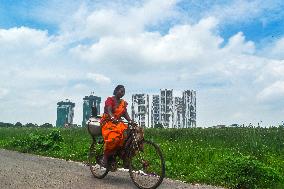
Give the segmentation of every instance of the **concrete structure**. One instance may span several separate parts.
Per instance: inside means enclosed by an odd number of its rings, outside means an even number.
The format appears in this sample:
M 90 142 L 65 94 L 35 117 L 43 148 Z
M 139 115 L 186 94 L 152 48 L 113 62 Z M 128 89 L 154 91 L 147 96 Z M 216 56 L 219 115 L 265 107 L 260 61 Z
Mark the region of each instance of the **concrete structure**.
M 160 93 L 160 123 L 166 128 L 172 128 L 173 126 L 173 90 L 164 89 L 162 90 L 161 88 Z
M 74 112 L 75 103 L 70 102 L 70 100 L 66 99 L 66 101 L 62 101 L 57 103 L 57 114 L 56 127 L 62 127 L 69 126 L 73 124 Z
M 190 90 L 185 90 L 182 95 L 183 105 L 183 124 L 183 128 L 196 127 L 196 91 Z
M 148 95 L 144 94 L 134 94 L 132 97 L 132 118 L 140 124 L 140 125 L 148 127 L 154 127 L 158 124 L 162 124 L 164 128 L 185 128 L 196 127 L 196 91 L 191 90 L 187 90 L 183 91 L 181 97 L 173 97 L 173 89 L 160 89 L 160 95 L 153 95 L 152 97 L 151 108 L 149 112 L 149 99 Z M 150 124 L 149 123 L 149 117 L 151 117 Z
M 133 94 L 132 97 L 131 115 L 133 120 L 143 127 L 150 127 L 149 110 L 149 95 L 143 94 Z
M 183 121 L 182 117 L 183 119 L 183 101 L 181 97 L 174 97 L 173 116 L 173 128 L 182 128 Z
M 100 109 L 101 97 L 95 96 L 94 97 L 93 93 L 89 96 L 85 96 L 83 99 L 83 117 L 82 126 L 86 126 L 86 122 L 90 117 L 92 113 L 92 108 L 94 105 L 97 109 L 97 113 L 100 114 Z
M 152 98 L 151 113 L 151 127 L 153 127 L 157 124 L 160 123 L 160 96 L 158 95 L 153 95 Z

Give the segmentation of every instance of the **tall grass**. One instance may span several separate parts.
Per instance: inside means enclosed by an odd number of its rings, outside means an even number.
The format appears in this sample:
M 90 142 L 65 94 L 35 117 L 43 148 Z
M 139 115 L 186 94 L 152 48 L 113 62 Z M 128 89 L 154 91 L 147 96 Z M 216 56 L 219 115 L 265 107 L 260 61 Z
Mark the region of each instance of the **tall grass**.
M 161 130 L 150 129 L 146 130 L 146 136 L 160 144 L 166 157 L 167 170 L 167 174 L 179 179 L 191 182 L 201 182 L 210 184 L 221 185 L 234 188 L 242 187 L 245 188 L 284 188 L 284 128 L 223 128 L 217 129 L 213 128 L 173 129 Z M 238 177 L 247 177 L 245 178 L 236 178 Z

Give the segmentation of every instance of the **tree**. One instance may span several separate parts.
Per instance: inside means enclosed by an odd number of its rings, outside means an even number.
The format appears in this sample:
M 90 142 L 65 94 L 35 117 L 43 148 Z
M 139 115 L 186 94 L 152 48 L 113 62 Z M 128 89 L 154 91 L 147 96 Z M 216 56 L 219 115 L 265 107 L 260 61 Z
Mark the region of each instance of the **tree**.
M 27 123 L 26 125 L 25 123 L 25 127 L 37 127 L 39 125 L 31 123 Z
M 52 128 L 54 126 L 52 124 L 48 123 L 45 123 L 39 127 L 48 128 Z
M 14 125 L 15 124 L 8 123 L 0 122 L 0 127 L 13 127 Z
M 18 122 L 16 122 L 15 127 L 22 127 L 23 126 L 22 123 Z

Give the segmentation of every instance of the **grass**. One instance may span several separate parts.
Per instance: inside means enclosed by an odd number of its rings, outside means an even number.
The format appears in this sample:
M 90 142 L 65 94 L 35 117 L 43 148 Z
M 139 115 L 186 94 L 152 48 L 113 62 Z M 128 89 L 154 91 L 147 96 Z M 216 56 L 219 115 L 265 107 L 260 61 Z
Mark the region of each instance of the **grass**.
M 146 138 L 153 141 L 158 144 L 162 150 L 165 157 L 166 165 L 166 176 L 170 178 L 183 180 L 192 183 L 202 183 L 223 186 L 231 188 L 284 188 L 284 131 L 283 127 L 275 127 L 273 128 L 217 128 L 168 129 L 146 129 L 145 134 Z M 86 128 L 64 129 L 56 129 L 54 133 L 56 137 L 59 134 L 62 140 L 53 141 L 54 135 L 49 135 L 55 129 L 39 128 L 0 128 L 0 148 L 3 148 L 65 159 L 77 161 L 87 162 L 88 150 L 91 140 Z M 40 140 L 42 142 L 34 142 Z M 37 148 L 33 147 L 37 144 Z

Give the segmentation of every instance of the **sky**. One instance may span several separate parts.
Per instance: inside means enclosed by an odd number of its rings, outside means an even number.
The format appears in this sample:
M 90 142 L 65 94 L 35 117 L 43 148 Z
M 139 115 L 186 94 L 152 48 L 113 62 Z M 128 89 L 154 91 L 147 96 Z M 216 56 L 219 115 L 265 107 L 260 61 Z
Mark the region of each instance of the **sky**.
M 42 124 L 47 122 L 55 124 L 57 102 L 68 99 L 75 103 L 74 123 L 81 124 L 82 118 L 83 97 L 93 93 L 102 98 L 102 102 L 111 95 L 116 85 L 123 84 L 126 89 L 125 99 L 130 103 L 131 95 L 137 93 L 158 94 L 161 89 L 172 89 L 178 92 L 186 90 L 195 90 L 197 94 L 197 127 L 207 127 L 219 124 L 255 124 L 259 123 L 263 126 L 280 125 L 284 120 L 284 12 L 284 1 L 280 0 L 263 1 L 259 0 L 206 0 L 202 1 L 190 0 L 117 0 L 113 1 L 93 0 L 51 0 L 47 1 L 35 0 L 28 1 L 12 0 L 0 0 L 0 121 L 12 123 L 33 123 Z

